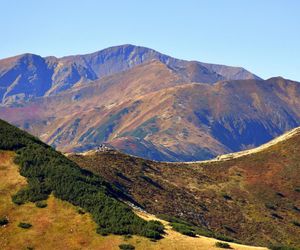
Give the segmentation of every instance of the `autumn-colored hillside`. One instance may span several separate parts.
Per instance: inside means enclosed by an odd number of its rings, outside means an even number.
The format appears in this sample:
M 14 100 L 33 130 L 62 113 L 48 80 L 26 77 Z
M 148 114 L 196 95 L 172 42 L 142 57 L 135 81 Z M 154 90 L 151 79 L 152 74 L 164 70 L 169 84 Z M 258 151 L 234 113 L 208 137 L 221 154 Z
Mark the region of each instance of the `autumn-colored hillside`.
M 169 223 L 145 212 L 137 211 L 132 212 L 130 208 L 118 201 L 112 202 L 108 184 L 104 182 L 99 186 L 100 178 L 85 170 L 81 170 L 61 155 L 35 138 L 4 122 L 0 121 L 0 229 L 0 249 L 6 250 L 25 249 L 46 250 L 59 249 L 73 250 L 77 249 L 106 250 L 123 249 L 122 245 L 130 245 L 130 249 L 145 250 L 154 250 L 159 249 L 172 250 L 193 249 L 212 250 L 217 249 L 216 245 L 220 240 L 199 236 L 191 238 L 173 230 Z M 111 235 L 107 230 L 104 235 L 99 229 L 107 228 L 112 221 L 116 225 L 123 224 L 125 231 L 131 230 L 131 223 L 135 224 L 133 228 L 138 228 L 137 234 L 141 234 L 145 228 L 139 226 L 136 222 L 142 222 L 143 226 L 150 225 L 153 231 L 157 226 L 164 227 L 163 238 L 158 240 L 129 234 L 122 235 Z M 230 247 L 237 250 L 264 250 L 265 248 L 256 248 L 238 244 L 230 243 Z M 84 208 L 84 195 L 89 192 L 95 193 L 88 200 L 89 206 Z M 101 220 L 101 227 L 99 227 L 97 216 L 99 212 L 106 215 Z M 81 190 L 80 194 L 76 193 L 77 186 L 76 181 L 80 183 Z M 112 213 L 116 209 L 121 217 L 117 218 Z M 101 199 L 93 206 L 93 199 Z M 120 228 L 114 234 L 123 234 Z M 126 219 L 127 214 L 133 216 L 130 220 Z M 50 154 L 55 154 L 55 158 L 49 158 Z M 116 195 L 114 199 L 124 197 Z M 80 202 L 75 200 L 80 197 Z M 62 193 L 62 187 L 66 189 Z M 29 160 L 30 155 L 34 157 Z M 51 170 L 47 169 L 51 165 Z M 89 179 L 90 186 L 87 185 Z M 152 224 L 155 219 L 156 223 Z
M 116 185 L 133 198 L 141 207 L 154 214 L 164 214 L 181 218 L 197 225 L 226 235 L 246 243 L 260 245 L 282 244 L 300 246 L 300 157 L 300 128 L 293 136 L 255 153 L 247 155 L 231 160 L 201 163 L 166 163 L 154 162 L 122 154 L 114 151 L 93 153 L 82 155 L 73 155 L 69 157 L 82 167 L 90 170 Z
M 191 161 L 209 159 L 221 154 L 234 152 L 258 146 L 300 125 L 300 83 L 279 77 L 263 80 L 243 68 L 176 59 L 147 48 L 130 45 L 122 45 L 86 55 L 69 56 L 61 58 L 50 57 L 44 58 L 36 55 L 28 54 L 0 60 L 0 117 L 33 134 L 48 144 L 63 152 L 82 152 L 96 148 L 104 142 L 125 153 L 152 160 L 167 161 Z

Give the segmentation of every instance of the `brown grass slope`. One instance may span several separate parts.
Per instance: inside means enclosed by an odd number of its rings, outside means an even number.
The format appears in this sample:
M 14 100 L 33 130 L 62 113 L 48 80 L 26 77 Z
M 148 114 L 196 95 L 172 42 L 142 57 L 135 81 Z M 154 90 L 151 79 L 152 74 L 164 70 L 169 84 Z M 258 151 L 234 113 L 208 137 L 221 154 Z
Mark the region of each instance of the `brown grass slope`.
M 84 155 L 73 155 L 69 157 L 82 167 L 91 170 L 117 185 L 130 195 L 141 207 L 154 214 L 165 214 L 182 218 L 198 225 L 232 237 L 246 243 L 258 245 L 283 244 L 300 247 L 300 227 L 296 225 L 300 220 L 300 127 L 293 136 L 277 143 L 261 151 L 230 160 L 217 162 L 188 164 L 180 163 L 163 163 L 149 161 L 115 152 L 95 153 Z
M 205 250 L 210 249 L 216 249 L 215 244 L 216 240 L 204 237 L 191 238 L 180 234 L 170 229 L 167 222 L 163 221 L 167 228 L 165 238 L 157 242 L 153 242 L 146 238 L 135 236 L 131 238 L 125 238 L 121 236 L 102 236 L 96 233 L 96 225 L 88 213 L 84 214 L 77 213 L 79 209 L 69 203 L 58 199 L 51 195 L 47 201 L 47 207 L 43 208 L 36 207 L 34 203 L 28 203 L 22 206 L 15 205 L 11 200 L 11 196 L 26 185 L 26 179 L 18 173 L 18 168 L 13 161 L 15 153 L 7 151 L 0 151 L 0 218 L 4 217 L 8 218 L 9 222 L 6 226 L 0 226 L 0 249 L 7 250 L 24 249 L 47 250 L 65 249 L 68 250 L 82 249 L 101 250 L 110 250 L 119 249 L 118 245 L 124 243 L 134 245 L 137 250 L 157 250 L 162 249 L 166 250 L 199 249 Z M 234 249 L 241 250 L 262 250 L 265 248 L 256 248 L 234 244 L 230 244 Z M 18 222 L 25 222 L 33 224 L 30 229 L 23 229 L 18 227 Z M 149 220 L 155 218 L 147 214 L 140 214 L 144 219 Z

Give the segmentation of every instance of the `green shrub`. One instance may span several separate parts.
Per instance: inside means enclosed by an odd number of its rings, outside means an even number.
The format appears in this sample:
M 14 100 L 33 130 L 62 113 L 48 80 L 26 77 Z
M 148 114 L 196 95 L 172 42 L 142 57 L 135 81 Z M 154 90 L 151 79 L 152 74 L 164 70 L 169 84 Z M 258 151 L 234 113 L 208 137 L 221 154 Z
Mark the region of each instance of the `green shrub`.
M 191 237 L 195 237 L 196 235 L 196 234 L 193 227 L 190 226 L 185 224 L 182 224 L 174 222 L 170 224 L 175 231 L 180 232 L 180 233 Z
M 232 197 L 231 196 L 227 194 L 224 194 L 222 195 L 225 200 L 232 200 Z
M 283 220 L 283 217 L 280 215 L 276 213 L 271 213 L 271 215 L 273 218 Z
M 0 226 L 3 226 L 8 224 L 9 222 L 7 218 L 6 217 L 2 217 L 1 219 L 0 217 Z
M 163 214 L 158 214 L 157 217 L 163 220 L 173 223 L 173 222 L 176 223 L 187 225 L 192 227 L 193 225 L 190 223 L 182 219 L 181 219 L 171 216 Z
M 84 213 L 85 215 L 85 211 L 83 209 L 79 208 L 77 210 L 78 213 L 83 215 Z
M 29 223 L 21 222 L 18 224 L 18 227 L 25 229 L 28 229 L 32 227 L 33 226 Z
M 213 237 L 219 240 L 230 242 L 234 242 L 239 243 L 234 239 L 232 238 L 221 234 L 215 233 Z
M 216 242 L 215 245 L 216 247 L 221 248 L 231 249 L 231 247 L 228 243 L 220 242 Z
M 214 237 L 215 235 L 213 232 L 207 229 L 203 228 L 198 228 L 198 226 L 195 230 L 196 234 L 208 237 Z
M 160 233 L 156 231 L 149 229 L 151 230 L 147 229 L 143 229 L 142 235 L 143 235 L 148 238 L 150 238 L 156 240 L 161 239 L 162 237 Z
M 119 249 L 124 250 L 134 250 L 135 248 L 133 245 L 129 244 L 120 244 L 119 247 Z
M 186 235 L 192 236 L 193 237 L 197 235 L 201 235 L 204 236 L 218 239 L 224 241 L 230 242 L 234 242 L 238 243 L 238 241 L 230 237 L 214 232 L 206 228 L 201 228 L 181 219 L 176 218 L 171 216 L 165 215 L 159 214 L 161 215 L 157 215 L 157 217 L 167 221 L 171 222 L 170 224 L 173 228 L 174 230 Z
M 272 210 L 276 211 L 275 210 L 277 209 L 275 205 L 270 203 L 266 203 L 268 204 L 265 204 L 266 208 Z
M 38 201 L 35 203 L 36 207 L 41 208 L 43 208 L 47 207 L 47 202 L 45 201 Z
M 135 234 L 155 239 L 160 238 L 163 230 L 161 226 L 144 220 L 136 215 L 128 206 L 121 202 L 116 198 L 124 198 L 124 194 L 119 189 L 90 172 L 82 169 L 76 164 L 68 159 L 58 152 L 29 134 L 0 120 L 0 150 L 12 150 L 16 152 L 15 163 L 20 166 L 20 174 L 27 178 L 28 185 L 12 196 L 12 201 L 19 205 L 29 202 L 39 202 L 47 199 L 52 192 L 56 198 L 67 201 L 76 206 L 80 207 L 85 211 L 91 213 L 93 220 L 97 223 L 98 227 L 97 232 L 103 235 L 112 234 L 124 235 L 131 234 Z
M 293 209 L 298 212 L 300 212 L 300 208 L 296 206 L 293 206 Z
M 164 233 L 164 228 L 163 224 L 159 221 L 155 220 L 151 220 L 149 221 L 148 222 L 148 223 L 146 227 L 147 228 L 150 230 L 156 231 L 162 234 Z
M 131 234 L 127 234 L 129 235 L 125 235 L 124 238 L 125 241 L 133 237 L 132 236 Z
M 300 222 L 296 221 L 293 221 L 293 224 L 298 227 L 300 227 Z

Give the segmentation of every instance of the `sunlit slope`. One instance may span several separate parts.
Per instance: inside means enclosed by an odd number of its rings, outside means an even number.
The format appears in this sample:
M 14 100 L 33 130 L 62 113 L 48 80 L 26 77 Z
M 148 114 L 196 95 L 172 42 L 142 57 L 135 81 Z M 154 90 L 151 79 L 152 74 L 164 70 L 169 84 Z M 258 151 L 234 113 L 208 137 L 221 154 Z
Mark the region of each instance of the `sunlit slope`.
M 19 190 L 11 197 L 13 202 L 21 207 L 29 202 L 42 203 L 52 195 L 59 199 L 66 201 L 78 207 L 91 214 L 92 218 L 97 224 L 97 233 L 104 235 L 114 234 L 119 235 L 135 234 L 154 239 L 161 239 L 164 227 L 158 222 L 148 222 L 137 216 L 122 200 L 131 200 L 114 185 L 104 181 L 101 177 L 95 175 L 88 171 L 80 169 L 75 163 L 69 160 L 61 154 L 27 133 L 5 122 L 0 120 L 0 149 L 5 150 L 13 150 L 16 154 L 15 161 L 19 166 L 20 175 L 26 177 L 27 185 Z
M 110 250 L 119 249 L 119 245 L 123 243 L 130 244 L 136 247 L 137 250 L 176 249 L 218 249 L 214 246 L 217 240 L 204 237 L 191 238 L 180 234 L 170 229 L 167 222 L 163 221 L 167 228 L 165 238 L 156 242 L 151 241 L 143 237 L 134 236 L 130 239 L 123 236 L 102 236 L 96 233 L 96 225 L 88 213 L 83 214 L 78 212 L 78 208 L 66 202 L 56 199 L 52 194 L 47 200 L 47 207 L 43 208 L 38 208 L 31 202 L 21 206 L 15 205 L 10 197 L 27 184 L 26 179 L 18 173 L 18 167 L 13 161 L 15 156 L 14 152 L 0 151 L 0 218 L 4 217 L 8 218 L 9 223 L 7 225 L 0 227 L 0 249 L 6 250 L 25 249 L 45 250 L 68 249 L 73 250 L 77 249 L 106 250 Z M 231 244 L 234 249 L 247 250 L 264 249 Z M 31 229 L 23 229 L 17 226 L 21 222 L 26 222 L 32 224 Z M 156 218 L 150 215 L 142 213 L 140 216 L 147 220 Z

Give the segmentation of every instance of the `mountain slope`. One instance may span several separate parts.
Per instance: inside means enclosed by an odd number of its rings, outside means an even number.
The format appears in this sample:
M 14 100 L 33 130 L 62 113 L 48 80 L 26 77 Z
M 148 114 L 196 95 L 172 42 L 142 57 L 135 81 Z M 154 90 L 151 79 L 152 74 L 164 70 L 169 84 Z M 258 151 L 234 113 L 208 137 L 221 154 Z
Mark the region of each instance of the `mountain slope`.
M 164 238 L 158 241 L 154 241 L 140 236 L 119 236 L 115 235 L 103 236 L 95 233 L 98 226 L 95 222 L 95 217 L 80 208 L 60 199 L 61 197 L 57 189 L 48 197 L 43 197 L 43 202 L 39 201 L 35 203 L 30 202 L 20 205 L 20 203 L 16 204 L 15 194 L 27 192 L 29 199 L 36 198 L 40 195 L 40 190 L 30 193 L 34 185 L 43 183 L 51 186 L 53 180 L 48 177 L 44 178 L 38 168 L 43 169 L 47 168 L 46 163 L 36 165 L 40 155 L 35 151 L 35 158 L 22 163 L 23 155 L 27 146 L 31 149 L 37 144 L 44 149 L 42 151 L 45 157 L 49 154 L 48 147 L 29 135 L 1 121 L 0 122 L 0 146 L 0 191 L 0 248 L 3 249 L 71 249 L 95 249 L 99 250 L 118 249 L 120 244 L 132 244 L 137 250 L 174 249 L 218 249 L 215 245 L 218 240 L 201 236 L 193 238 L 180 234 L 172 229 L 167 221 L 159 220 L 166 228 Z M 60 166 L 54 165 L 55 161 L 51 160 L 51 166 L 56 170 L 59 177 L 71 187 L 73 187 L 71 194 L 77 193 L 73 184 L 63 177 L 65 170 L 63 166 L 64 162 L 62 156 L 57 154 L 56 157 L 60 158 L 59 163 Z M 237 250 L 262 250 L 267 248 L 258 248 L 232 243 L 229 244 Z M 157 218 L 144 212 L 138 211 L 137 215 L 146 221 L 150 221 L 157 220 Z M 86 171 L 81 171 L 82 175 L 76 177 L 81 181 L 81 185 L 86 188 L 84 176 L 93 176 Z M 102 202 L 98 203 L 98 210 L 104 203 L 108 210 L 115 210 L 112 207 L 108 208 L 108 204 L 105 204 L 105 200 L 102 196 Z M 93 181 L 94 188 L 100 187 L 97 182 L 98 178 L 94 176 Z M 26 175 L 28 169 L 32 169 L 31 176 L 26 178 L 19 174 Z M 20 227 L 20 222 L 32 225 L 28 228 Z M 102 223 L 113 219 L 114 215 L 110 214 Z M 64 200 L 68 200 L 68 190 L 64 195 Z M 6 149 L 15 149 L 19 148 L 15 153 Z M 35 184 L 32 176 L 36 176 Z M 124 213 L 121 220 L 125 220 Z M 27 158 L 31 153 L 27 152 Z M 75 171 L 75 167 L 69 167 Z M 109 188 L 107 182 L 105 188 Z M 16 165 L 17 161 L 21 166 Z M 121 219 L 117 217 L 117 222 Z M 118 207 L 117 202 L 114 206 Z M 54 171 L 51 175 L 55 175 Z M 69 177 L 71 173 L 67 173 Z M 87 192 L 83 190 L 80 192 Z
M 28 185 L 12 196 L 12 200 L 15 204 L 20 205 L 30 202 L 36 202 L 46 200 L 51 193 L 57 198 L 67 201 L 75 206 L 79 206 L 86 211 L 90 213 L 93 219 L 98 225 L 97 232 L 102 235 L 113 234 L 136 234 L 155 239 L 160 239 L 163 232 L 160 224 L 155 222 L 147 222 L 136 216 L 128 206 L 122 203 L 119 199 L 131 200 L 114 186 L 104 181 L 90 172 L 82 170 L 75 164 L 62 155 L 32 136 L 20 130 L 1 120 L 0 121 L 0 150 L 12 150 L 16 152 L 16 157 L 15 161 L 20 167 L 20 174 L 27 178 Z
M 0 60 L 0 97 L 1 103 L 12 103 L 16 102 L 20 100 L 26 99 L 31 96 L 43 96 L 52 85 L 52 81 L 51 77 L 54 71 L 53 67 L 49 66 L 47 62 L 41 57 L 36 55 L 28 54 L 18 56 L 11 58 Z
M 199 161 L 199 163 L 217 162 L 235 159 L 238 158 L 249 155 L 253 154 L 266 150 L 276 144 L 289 139 L 295 136 L 299 133 L 299 129 L 298 127 L 296 128 L 291 130 L 287 132 L 280 136 L 279 136 L 272 140 L 258 147 L 251 149 L 237 152 L 223 155 L 220 155 L 216 158 L 210 160 L 204 161 Z M 197 163 L 195 162 L 186 162 L 189 163 Z
M 60 249 L 91 249 L 104 250 L 117 249 L 120 244 L 129 244 L 134 245 L 137 250 L 148 250 L 163 249 L 168 250 L 195 249 L 200 250 L 217 249 L 214 244 L 218 241 L 211 238 L 202 237 L 192 238 L 178 233 L 171 229 L 166 221 L 162 221 L 165 225 L 167 234 L 162 240 L 155 242 L 145 238 L 134 236 L 130 238 L 116 235 L 102 236 L 96 233 L 96 225 L 90 216 L 67 202 L 59 200 L 52 195 L 47 199 L 47 207 L 41 208 L 36 207 L 34 203 L 28 203 L 22 206 L 16 206 L 11 201 L 11 196 L 26 184 L 25 178 L 19 175 L 17 166 L 13 163 L 14 153 L 1 151 L 0 154 L 0 177 L 1 181 L 0 185 L 1 189 L 0 198 L 1 202 L 0 207 L 0 218 L 5 217 L 9 218 L 9 223 L 0 228 L 0 249 L 26 249 L 30 248 L 47 250 Z M 231 246 L 238 250 L 263 250 L 266 248 L 258 248 L 230 243 Z M 18 223 L 25 220 L 33 225 L 27 230 L 18 227 Z M 158 219 L 153 216 L 139 212 L 139 216 L 142 216 L 146 220 L 154 220 Z
M 278 77 L 269 79 L 264 81 L 242 68 L 188 61 L 176 59 L 147 48 L 130 45 L 122 45 L 86 55 L 69 56 L 61 58 L 49 57 L 44 58 L 29 54 L 0 60 L 0 98 L 2 102 L 0 109 L 0 117 L 37 136 L 50 145 L 64 152 L 80 152 L 96 148 L 103 143 L 107 143 L 123 152 L 158 161 L 193 161 L 213 158 L 218 155 L 248 149 L 262 144 L 292 128 L 300 126 L 300 83 Z
M 107 142 L 116 148 L 128 153 L 150 159 L 165 161 L 190 161 L 206 159 L 222 154 L 246 149 L 261 145 L 266 142 L 290 129 L 300 125 L 300 83 L 280 78 L 272 78 L 268 80 L 251 80 L 221 81 L 214 84 L 187 83 L 180 84 L 178 75 L 160 62 L 154 61 L 136 67 L 128 71 L 101 79 L 87 86 L 79 87 L 56 96 L 43 97 L 16 107 L 6 107 L 0 108 L 0 117 L 24 128 L 58 149 L 67 152 L 73 151 L 78 152 L 96 148 L 100 143 Z
M 37 55 L 27 54 L 0 60 L 0 99 L 2 104 L 13 104 L 21 100 L 29 100 L 35 97 L 54 95 L 79 85 L 84 85 L 101 78 L 128 70 L 144 63 L 148 63 L 154 60 L 161 62 L 181 76 L 181 81 L 189 81 L 211 83 L 221 80 L 240 79 L 259 79 L 258 77 L 242 68 L 232 67 L 220 65 L 206 64 L 194 61 L 192 62 L 176 59 L 148 48 L 130 45 L 123 45 L 105 49 L 94 53 L 85 55 L 69 56 L 61 58 L 51 57 L 43 58 Z
M 184 163 L 162 163 L 149 161 L 122 154 L 114 151 L 73 155 L 69 157 L 82 167 L 88 169 L 114 183 L 125 192 L 129 194 L 141 207 L 154 214 L 165 214 L 171 216 L 179 217 L 197 225 L 229 236 L 250 244 L 264 245 L 279 244 L 291 245 L 299 247 L 300 243 L 299 239 L 300 229 L 297 225 L 300 220 L 300 157 L 300 128 L 297 128 L 292 136 L 258 152 L 225 161 L 220 161 L 188 164 Z

